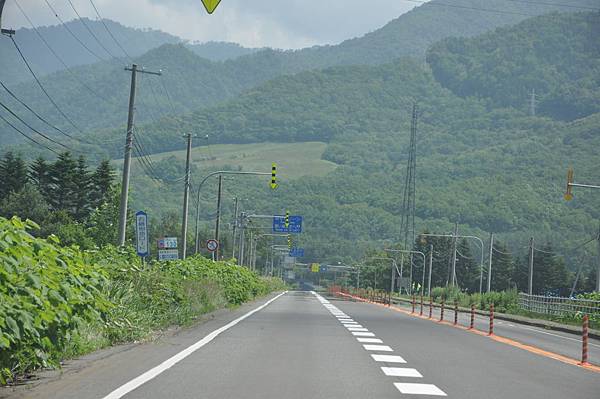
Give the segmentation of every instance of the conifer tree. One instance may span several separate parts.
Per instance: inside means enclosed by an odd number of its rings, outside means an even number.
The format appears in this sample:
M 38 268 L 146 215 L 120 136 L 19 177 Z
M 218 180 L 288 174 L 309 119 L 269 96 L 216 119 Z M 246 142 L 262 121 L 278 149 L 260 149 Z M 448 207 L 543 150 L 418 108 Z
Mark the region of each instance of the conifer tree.
M 77 161 L 76 173 L 74 177 L 75 189 L 74 207 L 73 216 L 76 221 L 85 221 L 91 210 L 90 197 L 92 185 L 92 176 L 88 171 L 86 162 L 84 157 L 80 156 Z
M 114 179 L 114 171 L 108 160 L 106 160 L 101 162 L 95 171 L 92 176 L 91 193 L 90 197 L 91 207 L 97 209 L 108 200 Z
M 515 266 L 512 257 L 505 246 L 499 242 L 495 242 L 494 246 L 492 270 L 492 274 L 491 287 L 493 291 L 502 291 L 510 289 L 514 284 L 513 278 Z
M 27 182 L 27 170 L 26 165 L 20 155 L 16 155 L 11 152 L 7 152 L 2 160 L 0 160 L 0 199 L 7 198 L 12 193 L 20 192 L 25 186 Z
M 75 208 L 75 201 L 77 188 L 76 186 L 77 164 L 68 151 L 60 154 L 58 158 L 52 165 L 49 171 L 49 181 L 50 183 L 47 198 L 47 200 L 54 210 L 64 210 L 72 214 Z
M 31 163 L 29 167 L 29 175 L 28 173 L 29 180 L 38 191 L 40 194 L 45 195 L 47 194 L 49 187 L 49 176 L 50 166 L 43 157 L 39 157 Z

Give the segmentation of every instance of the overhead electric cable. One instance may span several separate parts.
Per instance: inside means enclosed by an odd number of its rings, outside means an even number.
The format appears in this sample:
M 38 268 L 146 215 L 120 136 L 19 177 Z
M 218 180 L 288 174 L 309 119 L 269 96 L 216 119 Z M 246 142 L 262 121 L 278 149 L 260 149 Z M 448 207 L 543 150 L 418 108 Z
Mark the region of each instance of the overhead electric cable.
M 37 117 L 38 119 L 51 128 L 59 132 L 64 135 L 68 135 L 68 134 L 48 121 L 40 115 L 28 105 L 18 97 L 1 81 L 0 80 L 0 84 L 9 95 Z
M 71 0 L 67 0 L 73 10 L 84 27 L 90 34 L 92 37 L 107 54 L 112 58 L 118 58 L 111 53 L 104 45 L 81 16 L 73 4 Z
M 20 117 L 3 103 L 1 101 L 0 103 L 0 107 L 2 107 L 3 108 L 24 125 L 37 134 L 50 141 L 69 150 L 73 151 L 71 148 L 51 138 L 45 134 L 39 131 L 33 127 L 28 123 Z
M 104 20 L 104 19 L 100 14 L 93 0 L 89 0 L 96 14 L 106 30 L 110 36 L 117 45 L 125 55 L 127 57 L 131 60 L 132 58 L 116 38 L 108 27 Z
M 58 14 L 54 7 L 50 4 L 48 0 L 44 0 L 50 9 L 54 14 L 61 24 L 76 41 L 83 47 L 93 56 L 102 61 L 106 61 L 106 59 L 102 57 L 97 54 L 92 50 L 82 41 L 80 39 L 68 26 L 64 21 Z
M 25 133 L 20 130 L 4 117 L 4 116 L 0 115 L 0 119 L 2 120 L 13 129 L 30 141 L 39 146 L 43 148 L 48 150 L 57 155 L 61 155 L 58 152 L 45 145 L 40 143 Z
M 537 1 L 521 0 L 504 0 L 507 1 L 514 2 L 518 3 L 536 5 L 551 6 L 569 8 L 596 11 L 600 11 L 600 8 L 596 7 L 592 7 L 579 5 L 559 3 L 553 3 Z
M 110 103 L 104 96 L 100 95 L 97 91 L 93 89 L 82 80 L 72 70 L 66 63 L 63 58 L 58 55 L 58 54 L 39 31 L 36 25 L 32 21 L 22 8 L 17 0 L 15 0 L 15 4 L 21 13 L 28 22 L 36 34 L 48 49 L 59 62 L 67 72 L 69 72 L 74 79 L 82 86 L 87 89 L 90 93 L 94 95 L 106 103 Z
M 10 38 L 22 59 L 26 65 L 29 71 L 34 78 L 41 90 L 56 109 L 72 126 L 80 132 L 83 133 L 83 131 L 66 115 L 54 100 L 49 94 L 33 70 L 16 42 L 12 36 Z M 68 134 L 64 134 L 68 137 L 72 139 L 77 140 L 76 138 Z
M 431 2 L 422 0 L 403 0 L 401 1 L 416 3 L 421 4 L 425 4 L 433 6 L 441 6 L 454 8 L 471 10 L 487 12 L 506 14 L 527 16 L 530 17 L 537 16 L 534 14 L 530 14 L 526 13 L 509 11 L 503 10 L 491 9 L 460 5 L 456 4 L 441 3 L 436 1 Z

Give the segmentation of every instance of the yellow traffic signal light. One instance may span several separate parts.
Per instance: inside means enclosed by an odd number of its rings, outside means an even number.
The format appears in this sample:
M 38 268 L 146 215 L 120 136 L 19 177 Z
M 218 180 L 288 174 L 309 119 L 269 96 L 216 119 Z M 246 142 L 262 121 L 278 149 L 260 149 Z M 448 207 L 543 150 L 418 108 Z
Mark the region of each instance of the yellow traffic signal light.
M 289 211 L 286 211 L 285 218 L 285 227 L 286 229 L 289 228 L 290 222 L 290 215 Z
M 563 198 L 567 201 L 571 201 L 573 198 L 572 189 L 572 185 L 574 181 L 574 171 L 571 167 L 568 171 L 567 176 L 567 183 L 566 192 Z
M 275 190 L 278 186 L 277 181 L 277 165 L 276 163 L 272 163 L 272 174 L 271 185 L 271 189 Z

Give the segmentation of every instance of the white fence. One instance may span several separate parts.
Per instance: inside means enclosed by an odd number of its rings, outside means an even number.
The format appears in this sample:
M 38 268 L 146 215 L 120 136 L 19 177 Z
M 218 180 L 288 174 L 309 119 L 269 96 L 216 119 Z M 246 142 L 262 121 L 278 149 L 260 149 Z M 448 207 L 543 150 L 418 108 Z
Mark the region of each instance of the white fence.
M 600 301 L 567 298 L 563 297 L 554 297 L 534 295 L 519 293 L 519 307 L 524 310 L 537 313 L 552 315 L 573 315 L 577 313 L 600 316 Z

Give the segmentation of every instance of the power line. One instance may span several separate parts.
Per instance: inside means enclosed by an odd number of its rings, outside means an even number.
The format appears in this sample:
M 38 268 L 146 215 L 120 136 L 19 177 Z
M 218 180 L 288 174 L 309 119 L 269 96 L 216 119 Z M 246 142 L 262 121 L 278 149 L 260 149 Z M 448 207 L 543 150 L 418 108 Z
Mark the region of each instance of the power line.
M 514 2 L 518 3 L 536 5 L 550 6 L 570 8 L 576 9 L 596 11 L 600 11 L 600 8 L 586 6 L 569 4 L 557 3 L 552 3 L 536 1 L 522 0 L 504 0 L 507 1 Z
M 90 34 L 93 38 L 108 55 L 112 58 L 117 58 L 107 49 L 93 32 L 86 22 L 85 21 L 81 16 L 73 4 L 71 0 L 67 0 L 73 10 L 77 16 L 79 20 Z
M 47 91 L 37 76 L 32 69 L 29 63 L 23 54 L 21 50 L 18 45 L 14 39 L 14 37 L 10 36 L 11 40 L 28 69 L 31 74 L 34 78 L 40 88 L 52 104 L 63 117 L 74 127 L 80 132 L 83 133 L 83 131 L 67 116 L 52 98 Z M 63 133 L 68 137 L 75 140 L 79 140 L 74 137 L 68 134 Z
M 48 150 L 57 155 L 61 155 L 58 152 L 43 144 L 42 144 L 31 137 L 25 133 L 15 126 L 3 116 L 0 113 L 0 119 L 2 120 L 13 129 L 30 141 L 39 146 L 43 148 Z
M 109 35 L 125 55 L 131 60 L 132 58 L 112 33 L 111 31 L 100 14 L 93 0 L 89 0 L 94 10 L 100 21 L 108 33 Z
M 73 150 L 69 147 L 51 138 L 33 127 L 20 117 L 3 103 L 1 101 L 0 103 L 0 107 L 4 108 L 9 113 L 18 120 L 24 125 L 34 132 L 46 139 L 60 146 L 64 147 L 64 148 L 72 151 Z
M 44 0 L 47 5 L 54 14 L 61 24 L 76 41 L 83 47 L 93 56 L 102 61 L 106 61 L 106 59 L 102 57 L 101 57 L 89 48 L 84 42 L 80 40 L 78 36 L 74 34 L 74 33 L 68 26 L 64 21 L 58 14 L 56 10 L 52 6 L 49 2 L 48 0 Z
M 32 21 L 22 8 L 17 0 L 15 0 L 15 4 L 21 13 L 28 22 L 36 34 L 53 55 L 61 64 L 65 70 L 69 72 L 74 79 L 82 86 L 92 93 L 94 95 L 103 101 L 108 104 L 109 102 L 104 96 L 100 95 L 97 91 L 93 89 L 82 80 L 72 70 L 47 41 L 39 31 L 36 25 Z
M 36 116 L 38 119 L 51 128 L 63 134 L 67 134 L 65 132 L 48 121 L 40 115 L 28 105 L 14 94 L 2 81 L 0 81 L 0 85 L 8 92 L 10 96 L 18 102 L 24 107 Z
M 528 16 L 530 17 L 537 16 L 536 14 L 531 14 L 513 11 L 509 11 L 503 10 L 482 8 L 469 6 L 465 6 L 456 4 L 441 3 L 436 1 L 431 2 L 422 0 L 402 0 L 402 1 L 415 3 L 422 4 L 427 4 L 433 6 L 441 6 L 454 8 L 471 10 L 487 12 L 515 15 Z

